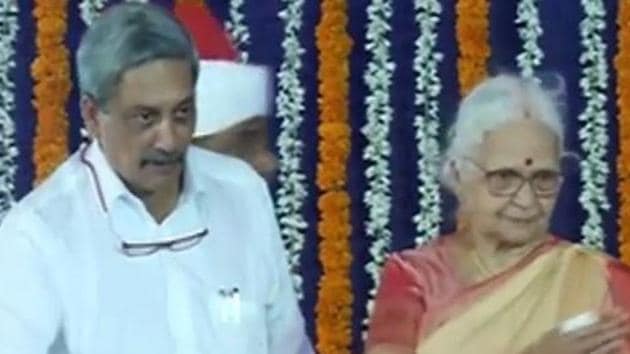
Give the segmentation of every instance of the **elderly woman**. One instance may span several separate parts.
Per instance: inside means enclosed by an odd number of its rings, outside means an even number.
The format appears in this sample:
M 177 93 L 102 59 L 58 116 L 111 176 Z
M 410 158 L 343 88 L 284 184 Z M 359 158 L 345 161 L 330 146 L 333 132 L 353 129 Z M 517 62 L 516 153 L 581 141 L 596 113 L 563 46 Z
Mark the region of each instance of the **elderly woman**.
M 603 254 L 558 239 L 548 234 L 549 219 L 562 182 L 560 165 L 564 140 L 561 119 L 551 96 L 536 84 L 517 77 L 503 75 L 484 81 L 464 99 L 459 110 L 451 143 L 446 153 L 442 180 L 459 199 L 457 231 L 452 235 L 441 237 L 429 245 L 392 255 L 385 267 L 371 322 L 366 348 L 368 354 L 441 353 L 559 354 L 566 353 L 630 353 L 628 344 L 630 299 L 630 273 L 626 267 Z

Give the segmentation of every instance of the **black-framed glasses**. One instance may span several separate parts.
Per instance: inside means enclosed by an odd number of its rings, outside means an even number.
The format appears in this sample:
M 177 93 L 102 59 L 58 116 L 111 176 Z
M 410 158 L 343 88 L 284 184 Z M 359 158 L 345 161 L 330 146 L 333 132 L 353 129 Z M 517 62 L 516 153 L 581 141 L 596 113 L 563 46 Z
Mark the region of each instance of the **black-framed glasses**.
M 530 176 L 525 176 L 515 169 L 507 168 L 502 168 L 491 170 L 487 170 L 471 159 L 466 158 L 469 162 L 482 171 L 485 175 L 486 185 L 489 193 L 495 196 L 502 197 L 513 197 L 522 189 L 525 184 L 529 184 L 536 196 L 540 198 L 550 198 L 555 196 L 558 192 L 561 186 L 563 179 L 562 175 L 559 170 L 549 169 L 542 169 L 535 171 Z
M 99 179 L 94 166 L 86 157 L 87 150 L 89 145 L 87 145 L 81 150 L 80 157 L 81 162 L 85 164 L 93 180 L 99 202 L 110 229 L 117 237 L 119 241 L 119 251 L 123 254 L 130 257 L 135 257 L 152 255 L 162 249 L 166 249 L 174 252 L 181 251 L 191 248 L 199 244 L 204 237 L 208 235 L 209 231 L 207 227 L 201 228 L 195 231 L 179 236 L 156 242 L 130 242 L 124 241 L 122 236 L 116 230 L 113 224 L 111 215 L 103 197 L 103 193 Z
M 153 242 L 128 242 L 121 239 L 120 242 L 120 251 L 127 256 L 132 257 L 149 256 L 161 250 L 167 250 L 175 252 L 183 251 L 191 248 L 199 244 L 205 236 L 207 236 L 209 232 L 208 228 L 203 228 L 203 229 L 161 241 Z

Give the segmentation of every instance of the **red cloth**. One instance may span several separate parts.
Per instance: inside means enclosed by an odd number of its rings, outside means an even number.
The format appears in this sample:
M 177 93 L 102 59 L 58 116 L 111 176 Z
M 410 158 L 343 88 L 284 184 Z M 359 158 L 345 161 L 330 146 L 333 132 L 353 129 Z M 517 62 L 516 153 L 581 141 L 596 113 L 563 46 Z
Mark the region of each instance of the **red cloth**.
M 387 344 L 399 346 L 414 354 L 420 340 L 444 321 L 449 320 L 447 310 L 455 302 L 467 301 L 471 302 L 499 285 L 530 260 L 525 260 L 502 274 L 472 286 L 466 286 L 456 274 L 448 250 L 450 242 L 445 237 L 432 244 L 416 249 L 408 250 L 392 255 L 386 264 L 382 273 L 381 284 L 376 297 L 375 306 L 370 322 L 366 346 L 368 350 L 379 344 Z M 608 279 L 611 295 L 614 305 L 625 309 L 630 315 L 630 269 L 615 259 L 602 254 L 606 259 Z M 528 258 L 534 258 L 564 241 L 554 239 Z
M 216 60 L 237 61 L 238 57 L 238 53 L 231 42 L 229 37 L 218 20 L 212 14 L 208 8 L 203 3 L 199 4 L 186 4 L 178 3 L 175 7 L 174 12 L 175 16 L 180 20 L 186 29 L 190 32 L 199 53 L 200 59 L 207 60 Z

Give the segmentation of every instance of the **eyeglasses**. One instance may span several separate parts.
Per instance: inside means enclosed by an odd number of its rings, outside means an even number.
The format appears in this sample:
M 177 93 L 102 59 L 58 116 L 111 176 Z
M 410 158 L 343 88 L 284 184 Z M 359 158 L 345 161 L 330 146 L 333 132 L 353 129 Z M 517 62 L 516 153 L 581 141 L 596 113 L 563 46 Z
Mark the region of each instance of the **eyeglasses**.
M 156 242 L 133 242 L 133 243 L 121 240 L 120 251 L 127 256 L 132 257 L 148 256 L 164 249 L 176 252 L 182 251 L 193 247 L 199 244 L 205 236 L 207 236 L 209 232 L 207 228 L 178 237 L 171 238 L 167 240 Z
M 207 228 L 203 228 L 199 230 L 176 237 L 157 242 L 130 242 L 124 241 L 122 236 L 116 230 L 112 222 L 111 216 L 104 199 L 99 179 L 94 166 L 86 157 L 88 146 L 87 144 L 81 151 L 80 156 L 80 160 L 87 168 L 93 180 L 101 207 L 107 221 L 110 229 L 118 238 L 120 242 L 120 251 L 125 255 L 131 257 L 147 256 L 155 253 L 162 249 L 166 249 L 172 251 L 182 251 L 193 247 L 199 244 L 202 240 L 209 232 Z
M 471 159 L 466 159 L 479 169 L 484 172 L 488 190 L 490 194 L 500 197 L 512 197 L 518 193 L 526 183 L 529 184 L 536 196 L 540 198 L 549 198 L 555 196 L 559 190 L 563 179 L 559 171 L 551 169 L 544 169 L 538 170 L 527 177 L 515 170 L 510 168 L 503 168 L 492 170 L 487 170 Z

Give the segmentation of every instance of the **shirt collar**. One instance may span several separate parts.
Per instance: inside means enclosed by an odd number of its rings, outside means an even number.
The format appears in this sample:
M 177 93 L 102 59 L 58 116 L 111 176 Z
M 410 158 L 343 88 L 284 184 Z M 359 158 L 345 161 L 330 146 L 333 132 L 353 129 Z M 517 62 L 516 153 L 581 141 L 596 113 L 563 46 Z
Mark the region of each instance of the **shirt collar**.
M 206 197 L 210 194 L 209 189 L 210 188 L 209 183 L 203 181 L 200 171 L 198 171 L 192 158 L 192 150 L 197 148 L 191 146 L 186 153 L 185 158 L 183 177 L 182 201 L 185 201 L 189 198 L 199 198 Z
M 89 171 L 94 183 L 99 201 L 100 206 L 104 212 L 108 212 L 115 204 L 116 200 L 123 199 L 134 200 L 141 203 L 139 199 L 129 191 L 120 178 L 115 172 L 107 160 L 97 141 L 94 141 L 80 151 L 80 157 L 81 161 Z M 191 160 L 190 155 L 187 151 L 184 166 L 184 179 L 182 192 L 180 195 L 180 203 L 184 203 L 201 196 L 207 195 L 208 189 L 204 183 L 200 183 L 199 179 L 194 170 L 194 165 Z
M 80 155 L 81 161 L 89 171 L 96 189 L 99 204 L 103 211 L 108 212 L 118 198 L 134 197 L 129 191 L 121 180 L 111 167 L 100 147 L 97 141 L 94 141 L 87 146 L 82 148 Z

